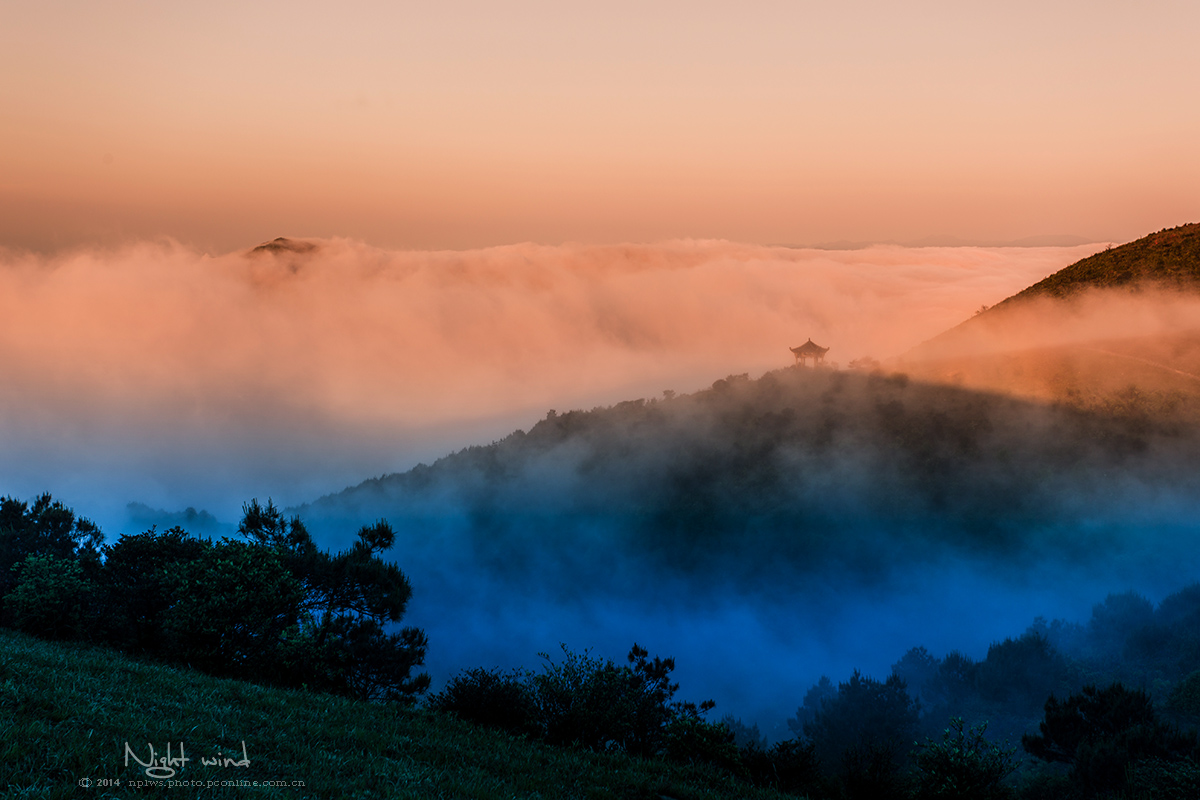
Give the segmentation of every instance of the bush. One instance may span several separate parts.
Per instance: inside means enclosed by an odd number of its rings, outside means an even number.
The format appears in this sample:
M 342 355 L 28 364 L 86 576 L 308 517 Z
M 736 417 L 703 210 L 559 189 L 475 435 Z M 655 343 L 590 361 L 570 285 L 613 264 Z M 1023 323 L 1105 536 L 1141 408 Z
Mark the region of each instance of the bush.
M 577 746 L 597 751 L 616 750 L 647 757 L 665 755 L 682 760 L 737 765 L 737 751 L 727 726 L 703 722 L 701 715 L 712 707 L 711 701 L 698 706 L 672 701 L 678 685 L 669 680 L 675 664 L 672 659 L 650 658 L 647 650 L 634 644 L 624 666 L 591 657 L 587 651 L 577 655 L 562 644 L 564 658 L 555 664 L 547 654 L 540 654 L 545 661 L 542 673 L 474 669 L 461 673 L 427 703 L 432 708 L 448 711 L 464 719 L 517 734 L 533 735 L 552 745 Z
M 60 640 L 81 638 L 85 627 L 85 608 L 89 606 L 94 587 L 85 577 L 81 566 L 73 560 L 50 555 L 31 555 L 13 568 L 16 578 L 16 586 L 5 598 L 6 609 L 13 625 L 18 629 L 43 638 Z
M 678 714 L 666 725 L 664 754 L 668 759 L 685 764 L 710 764 L 744 777 L 748 774 L 740 760 L 739 750 L 734 741 L 734 734 L 724 723 L 710 723 L 694 714 Z
M 989 741 L 985 736 L 986 724 L 965 731 L 962 718 L 953 718 L 945 731 L 941 743 L 930 740 L 920 747 L 916 756 L 917 776 L 917 797 L 921 800 L 999 800 L 1012 797 L 1014 793 L 1001 783 L 1017 768 L 1014 759 L 1015 748 L 1005 749 Z
M 919 705 L 908 696 L 904 681 L 893 674 L 884 683 L 865 676 L 855 671 L 849 681 L 839 684 L 836 696 L 822 700 L 821 707 L 811 722 L 805 725 L 805 733 L 815 744 L 818 757 L 827 772 L 879 772 L 888 753 L 895 770 L 907 755 L 915 738 L 919 715 Z
M 779 791 L 794 794 L 816 793 L 827 794 L 819 762 L 813 743 L 792 739 L 779 742 L 767 749 L 754 745 L 742 748 L 739 755 L 748 777 L 754 784 L 773 788 Z
M 901 773 L 899 760 L 902 756 L 896 744 L 874 739 L 865 739 L 851 746 L 842 753 L 841 774 L 845 797 L 849 800 L 900 800 L 907 796 L 904 778 Z
M 282 661 L 281 649 L 286 633 L 295 629 L 299 616 L 300 587 L 273 552 L 264 547 L 226 540 L 215 546 L 205 542 L 197 558 L 181 565 L 171 605 L 162 615 L 162 631 L 173 658 L 208 672 L 234 677 L 252 678 L 275 674 Z
M 543 735 L 548 743 L 562 745 L 578 745 L 597 751 L 617 749 L 640 755 L 654 755 L 663 749 L 665 728 L 671 717 L 668 700 L 676 687 L 651 679 L 627 666 L 619 667 L 610 660 L 602 661 L 589 657 L 587 650 L 582 654 L 572 653 L 563 645 L 564 659 L 555 665 L 545 653 L 539 655 L 546 661 L 542 673 L 532 677 Z M 635 646 L 629 657 L 645 653 Z
M 103 616 L 101 636 L 116 646 L 136 652 L 159 653 L 166 647 L 162 626 L 164 616 L 177 601 L 185 571 L 212 545 L 208 541 L 191 536 L 181 528 L 175 527 L 159 533 L 154 527 L 143 533 L 122 536 L 114 543 L 104 548 L 104 561 L 99 573 Z
M 1190 800 L 1200 797 L 1200 763 L 1193 759 L 1171 761 L 1159 758 L 1155 758 L 1136 762 L 1131 765 L 1127 773 L 1128 789 L 1131 797 L 1162 798 L 1167 799 L 1178 798 Z
M 5 596 L 15 588 L 18 578 L 12 569 L 32 555 L 53 557 L 58 559 L 80 562 L 88 573 L 98 564 L 100 547 L 103 537 L 98 527 L 88 520 L 75 516 L 74 512 L 44 493 L 29 504 L 7 496 L 0 498 L 0 597 Z
M 1172 711 L 1185 717 L 1195 719 L 1200 719 L 1200 669 L 1190 674 L 1175 687 L 1168 700 L 1168 708 Z
M 450 680 L 445 689 L 429 698 L 426 704 L 433 709 L 449 712 L 465 721 L 517 735 L 539 736 L 540 732 L 537 716 L 537 704 L 532 689 L 520 671 L 505 672 L 475 668 L 464 672 Z
M 1071 764 L 1072 778 L 1091 794 L 1124 790 L 1129 769 L 1138 761 L 1150 759 L 1181 761 L 1196 751 L 1196 734 L 1185 735 L 1157 719 L 1150 697 L 1143 691 L 1126 689 L 1118 682 L 1101 691 L 1091 685 L 1062 702 L 1052 696 L 1045 702 L 1045 718 L 1039 725 L 1039 735 L 1025 735 L 1021 740 L 1026 751 L 1043 760 Z

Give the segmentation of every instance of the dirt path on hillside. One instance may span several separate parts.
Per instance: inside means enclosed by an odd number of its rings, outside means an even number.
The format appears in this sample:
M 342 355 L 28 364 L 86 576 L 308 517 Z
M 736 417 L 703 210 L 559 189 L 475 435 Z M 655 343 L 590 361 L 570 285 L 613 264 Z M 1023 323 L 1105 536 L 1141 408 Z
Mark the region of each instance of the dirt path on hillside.
M 1164 364 L 1139 357 L 1093 347 L 1083 347 L 1082 349 L 1110 356 L 1128 359 L 1149 365 L 1195 380 L 1200 381 L 1200 375 L 1195 374 L 1176 369 Z

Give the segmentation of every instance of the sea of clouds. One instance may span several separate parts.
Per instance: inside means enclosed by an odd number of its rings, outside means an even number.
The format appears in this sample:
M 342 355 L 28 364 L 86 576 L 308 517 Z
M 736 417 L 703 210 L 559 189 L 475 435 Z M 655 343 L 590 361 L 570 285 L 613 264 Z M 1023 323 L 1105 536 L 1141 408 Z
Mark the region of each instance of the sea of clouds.
M 287 506 L 528 426 L 551 409 L 587 408 L 671 390 L 692 391 L 732 372 L 758 374 L 791 363 L 789 348 L 810 338 L 828 348 L 831 363 L 896 355 L 1101 247 L 791 249 L 710 240 L 618 245 L 515 245 L 464 251 L 388 251 L 354 240 L 326 239 L 285 248 L 206 255 L 168 240 L 136 242 L 116 249 L 79 249 L 49 255 L 0 249 L 0 491 L 23 498 L 48 490 L 118 534 L 128 523 L 125 505 L 133 501 L 174 511 L 193 506 L 234 522 L 245 499 L 270 497 Z

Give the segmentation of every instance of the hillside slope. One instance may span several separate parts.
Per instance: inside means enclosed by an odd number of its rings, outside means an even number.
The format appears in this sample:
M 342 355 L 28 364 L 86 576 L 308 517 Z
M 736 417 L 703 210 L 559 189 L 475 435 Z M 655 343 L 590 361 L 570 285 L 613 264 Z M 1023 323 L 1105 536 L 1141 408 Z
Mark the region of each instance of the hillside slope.
M 1073 264 L 1036 283 L 993 307 L 994 314 L 1013 304 L 1044 296 L 1063 298 L 1073 296 L 1087 289 L 1107 289 L 1136 287 L 1173 288 L 1194 291 L 1200 289 L 1200 222 L 1159 231 L 1129 243 L 1108 249 Z
M 871 375 L 794 367 L 770 373 L 757 380 L 735 375 L 693 395 L 555 415 L 489 446 L 474 447 L 404 473 L 374 479 L 296 510 L 318 530 L 349 529 L 354 521 L 385 517 L 400 528 L 405 563 L 419 564 L 436 553 L 473 551 L 506 571 L 537 571 L 548 558 L 620 569 L 629 554 L 670 571 L 716 570 L 728 581 L 759 574 L 762 569 L 815 572 L 832 565 L 866 573 L 925 558 L 944 547 L 963 554 L 1011 554 L 1029 548 L 1080 545 L 1072 525 L 1083 507 L 1112 510 L 1118 520 L 1130 493 L 1148 481 L 1166 493 L 1191 491 L 1191 475 L 1200 474 L 1200 448 L 1194 447 L 1196 433 L 1146 416 L 1096 414 L 876 373 Z
M 301 692 L 278 690 L 135 661 L 113 652 L 72 644 L 52 644 L 0 629 L 0 705 L 6 722 L 0 729 L 0 784 L 6 797 L 129 797 L 166 788 L 166 780 L 155 780 L 132 758 L 125 762 L 126 742 L 136 757 L 148 763 L 150 745 L 158 757 L 183 753 L 189 760 L 170 779 L 198 783 L 170 786 L 183 797 L 246 798 L 247 786 L 210 785 L 206 782 L 255 781 L 254 797 L 479 798 L 571 797 L 605 799 L 711 798 L 782 798 L 708 769 L 542 746 L 471 726 L 441 714 Z M 201 761 L 221 754 L 242 761 L 244 741 L 247 764 L 204 765 Z M 86 791 L 79 787 L 84 778 L 92 782 Z
M 1098 253 L 1065 268 L 902 355 L 892 365 L 920 379 L 997 392 L 1099 412 L 1169 418 L 1186 425 L 1200 424 L 1200 224 L 1191 224 L 1159 232 L 1130 243 Z

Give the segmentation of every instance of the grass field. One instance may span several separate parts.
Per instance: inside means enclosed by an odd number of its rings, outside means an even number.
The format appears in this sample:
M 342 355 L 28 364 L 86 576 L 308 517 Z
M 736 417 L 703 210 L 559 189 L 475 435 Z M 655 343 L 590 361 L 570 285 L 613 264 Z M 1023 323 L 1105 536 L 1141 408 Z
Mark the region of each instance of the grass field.
M 115 652 L 82 645 L 50 643 L 0 629 L 0 792 L 6 797 L 74 797 L 119 798 L 145 796 L 228 798 L 308 797 L 487 798 L 776 798 L 784 795 L 758 789 L 712 769 L 549 747 L 490 732 L 426 710 L 357 702 L 331 696 L 271 689 L 130 659 Z M 151 778 L 139 763 L 166 757 L 169 743 L 172 758 L 186 757 L 168 780 Z M 231 761 L 205 765 L 220 755 Z

